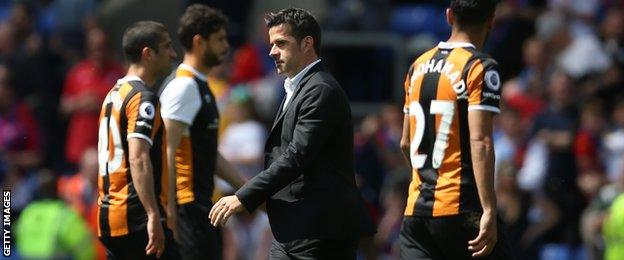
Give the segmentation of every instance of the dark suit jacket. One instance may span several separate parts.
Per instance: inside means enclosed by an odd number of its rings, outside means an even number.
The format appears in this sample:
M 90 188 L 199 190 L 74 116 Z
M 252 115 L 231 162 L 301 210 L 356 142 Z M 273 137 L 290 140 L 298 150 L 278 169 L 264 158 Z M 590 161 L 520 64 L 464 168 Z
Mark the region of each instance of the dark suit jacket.
M 353 128 L 350 108 L 346 95 L 336 80 L 325 71 L 320 62 L 310 69 L 301 80 L 286 108 L 277 115 L 265 146 L 265 169 L 235 193 L 246 209 L 251 212 L 264 202 L 267 202 L 267 211 L 273 233 L 277 241 L 284 242 L 300 239 L 354 239 L 374 233 L 374 228 L 364 208 L 360 193 L 355 184 L 354 167 Z

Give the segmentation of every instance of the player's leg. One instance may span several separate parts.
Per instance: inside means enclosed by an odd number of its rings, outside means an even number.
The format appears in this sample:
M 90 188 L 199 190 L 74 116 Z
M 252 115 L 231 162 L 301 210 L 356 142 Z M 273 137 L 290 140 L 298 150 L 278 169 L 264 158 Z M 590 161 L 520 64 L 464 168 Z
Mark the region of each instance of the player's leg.
M 187 203 L 189 204 L 180 205 L 178 209 L 178 220 L 179 252 L 183 259 L 222 259 L 222 240 L 221 231 L 217 228 L 211 225 L 208 216 L 209 210 L 202 208 L 195 203 Z
M 405 260 L 410 259 L 440 259 L 440 250 L 434 242 L 434 240 L 427 228 L 428 223 L 430 218 L 425 217 L 405 216 L 401 228 L 399 240 L 400 246 L 400 258 Z

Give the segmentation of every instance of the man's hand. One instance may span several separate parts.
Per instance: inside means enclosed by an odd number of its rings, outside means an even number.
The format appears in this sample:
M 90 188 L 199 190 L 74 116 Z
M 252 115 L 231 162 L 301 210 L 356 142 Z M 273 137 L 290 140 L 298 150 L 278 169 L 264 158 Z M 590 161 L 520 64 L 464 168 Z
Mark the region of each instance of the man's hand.
M 173 232 L 174 238 L 177 242 L 179 239 L 177 231 L 177 211 L 175 205 L 168 205 L 167 208 L 167 225 L 172 232 Z
M 481 217 L 480 224 L 480 228 L 478 236 L 473 240 L 469 241 L 469 245 L 468 249 L 473 252 L 472 257 L 481 257 L 489 255 L 492 251 L 497 241 L 497 229 L 496 216 L 490 213 L 483 213 Z
M 234 195 L 231 196 L 223 197 L 213 206 L 209 214 L 209 216 L 212 225 L 216 227 L 219 226 L 224 226 L 230 216 L 236 213 L 241 212 L 244 208 L 242 204 L 238 198 Z
M 160 257 L 164 251 L 165 247 L 165 240 L 163 227 L 160 221 L 159 217 L 148 217 L 147 228 L 148 236 L 149 240 L 147 245 L 145 249 L 146 251 L 146 255 L 151 255 L 155 253 L 157 258 L 161 258 Z

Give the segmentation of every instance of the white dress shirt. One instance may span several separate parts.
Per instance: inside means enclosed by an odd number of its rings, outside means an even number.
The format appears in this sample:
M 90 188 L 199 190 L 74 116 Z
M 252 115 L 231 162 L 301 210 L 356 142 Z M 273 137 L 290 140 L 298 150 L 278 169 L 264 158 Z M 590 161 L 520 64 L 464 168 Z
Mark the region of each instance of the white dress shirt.
M 284 87 L 286 94 L 286 98 L 283 106 L 282 109 L 285 110 L 296 88 L 303 77 L 312 67 L 321 61 L 322 60 L 318 59 L 317 60 L 311 63 L 307 66 L 291 79 L 292 78 L 286 78 L 284 83 Z

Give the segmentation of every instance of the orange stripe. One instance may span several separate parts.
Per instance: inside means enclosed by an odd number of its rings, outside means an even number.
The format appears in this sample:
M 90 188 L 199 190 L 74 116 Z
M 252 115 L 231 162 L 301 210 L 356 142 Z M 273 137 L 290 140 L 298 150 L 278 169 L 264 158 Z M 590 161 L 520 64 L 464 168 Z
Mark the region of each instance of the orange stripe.
M 194 201 L 193 182 L 193 164 L 191 142 L 190 138 L 187 136 L 183 136 L 181 140 L 180 146 L 176 149 L 176 153 L 177 189 L 178 204 L 183 204 Z
M 445 155 L 442 163 L 438 171 L 438 177 L 435 190 L 435 198 L 432 216 L 454 215 L 459 213 L 460 188 L 461 176 L 461 157 L 459 125 L 459 117 L 458 108 L 456 104 L 457 97 L 457 93 L 453 90 L 450 79 L 442 75 L 440 79 L 437 97 L 438 100 L 447 100 L 452 102 L 455 106 L 453 119 L 448 137 L 448 145 L 445 150 Z M 457 48 L 452 51 L 446 61 L 455 64 L 453 71 L 462 72 L 468 60 L 471 56 L 471 53 L 461 48 Z M 436 133 L 438 132 L 442 115 L 436 115 Z
M 169 193 L 168 186 L 168 167 L 166 147 L 167 143 L 166 136 L 166 130 L 163 126 L 162 130 L 161 157 L 162 166 L 161 175 L 161 187 L 160 200 L 164 209 L 166 209 L 168 201 L 167 197 L 168 191 Z M 160 120 L 160 112 L 158 117 Z M 161 111 L 158 108 L 157 111 Z
M 483 82 L 483 78 L 484 68 L 481 61 L 476 61 L 472 67 L 470 73 L 468 73 L 467 83 L 469 88 L 470 88 L 469 105 L 477 105 L 481 103 L 482 99 L 482 88 Z
M 109 191 L 109 223 L 111 232 L 111 236 L 119 236 L 128 234 L 127 211 L 128 187 L 128 180 L 125 172 L 116 172 L 109 174 L 109 176 L 111 185 Z
M 178 68 L 176 71 L 176 77 L 194 77 L 194 76 L 193 72 L 190 71 L 182 68 Z
M 98 236 L 99 238 L 102 234 L 102 231 L 100 227 L 100 211 L 102 203 L 101 202 L 104 197 L 103 184 L 103 176 L 99 174 L 98 175 L 98 191 L 99 197 L 97 203 L 98 203 L 98 207 L 97 217 L 98 215 L 97 222 L 98 232 Z

